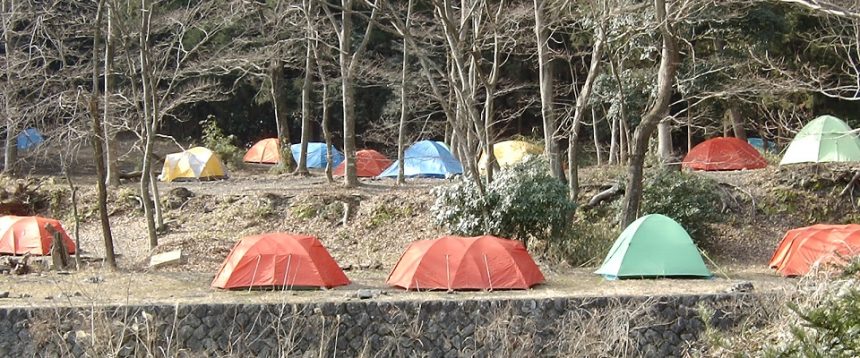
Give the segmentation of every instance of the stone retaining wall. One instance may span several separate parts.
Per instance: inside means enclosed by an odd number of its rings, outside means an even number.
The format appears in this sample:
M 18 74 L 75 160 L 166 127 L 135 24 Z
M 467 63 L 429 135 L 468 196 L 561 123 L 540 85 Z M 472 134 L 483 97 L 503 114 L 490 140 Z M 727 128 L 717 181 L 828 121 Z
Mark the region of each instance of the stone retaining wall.
M 294 356 L 412 356 L 448 357 L 469 356 L 486 357 L 513 356 L 680 356 L 690 351 L 707 324 L 718 329 L 729 329 L 756 312 L 764 296 L 755 294 L 717 294 L 696 296 L 584 298 L 579 297 L 488 300 L 394 301 L 379 299 L 297 304 L 220 304 L 39 308 L 0 308 L 0 356 L 243 356 L 247 357 Z

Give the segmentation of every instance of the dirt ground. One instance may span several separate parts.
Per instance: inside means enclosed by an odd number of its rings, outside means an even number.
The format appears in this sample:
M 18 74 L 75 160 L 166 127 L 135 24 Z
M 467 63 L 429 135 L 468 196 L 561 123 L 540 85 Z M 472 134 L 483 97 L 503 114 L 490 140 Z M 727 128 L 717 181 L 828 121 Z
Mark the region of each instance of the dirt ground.
M 363 270 L 346 272 L 352 281 L 350 285 L 327 290 L 295 290 L 291 291 L 269 290 L 243 290 L 229 291 L 209 288 L 213 274 L 190 272 L 111 272 L 99 269 L 92 269 L 65 274 L 51 273 L 16 276 L 0 275 L 0 291 L 10 291 L 9 298 L 0 299 L 0 307 L 37 307 L 136 304 L 219 303 L 294 303 L 357 300 L 358 290 L 369 289 L 376 300 L 398 301 L 407 300 L 430 300 L 504 298 L 585 297 L 646 295 L 695 294 L 727 292 L 739 282 L 752 282 L 757 292 L 782 292 L 791 288 L 795 280 L 783 279 L 759 267 L 736 267 L 734 271 L 715 272 L 716 277 L 706 280 L 693 280 L 677 279 L 608 281 L 586 269 L 543 270 L 547 282 L 526 291 L 479 291 L 447 293 L 443 291 L 417 292 L 388 287 L 384 283 L 388 272 L 384 270 Z
M 316 171 L 309 177 L 270 174 L 268 167 L 250 165 L 231 171 L 229 179 L 219 181 L 159 183 L 161 199 L 166 202 L 164 219 L 167 227 L 156 250 L 150 250 L 145 223 L 136 194 L 139 183 L 129 182 L 111 190 L 111 221 L 120 271 L 112 272 L 92 264 L 81 271 L 68 273 L 39 273 L 20 276 L 0 275 L 0 291 L 10 291 L 9 297 L 0 299 L 0 306 L 38 306 L 136 303 L 217 302 L 291 302 L 354 299 L 357 290 L 366 288 L 383 292 L 377 299 L 392 300 L 454 299 L 468 297 L 515 297 L 645 295 L 724 292 L 739 282 L 751 281 L 757 291 L 789 290 L 795 280 L 781 278 L 764 266 L 785 230 L 796 224 L 782 217 L 741 213 L 717 228 L 725 249 L 713 255 L 718 267 L 711 267 L 716 277 L 710 280 L 639 280 L 607 281 L 591 273 L 595 268 L 571 268 L 537 259 L 548 281 L 529 291 L 471 292 L 451 294 L 440 292 L 408 292 L 384 286 L 387 273 L 405 248 L 412 241 L 437 237 L 445 232 L 433 224 L 428 209 L 433 204 L 430 188 L 446 181 L 429 179 L 410 181 L 406 186 L 396 186 L 391 180 L 364 180 L 358 189 L 345 189 L 338 183 L 328 183 L 322 173 Z M 226 291 L 211 289 L 209 285 L 217 269 L 235 242 L 243 236 L 276 231 L 309 234 L 319 237 L 353 282 L 350 286 L 329 290 L 289 291 Z M 83 219 L 80 229 L 81 248 L 86 257 L 103 257 L 103 245 L 94 210 L 94 180 L 86 148 L 82 148 L 77 161 L 67 165 L 75 182 L 82 186 L 80 203 Z M 764 169 L 757 171 L 709 173 L 715 180 L 733 185 L 754 198 L 765 196 L 776 169 Z M 154 269 L 148 268 L 149 255 L 180 248 L 186 258 L 184 264 Z M 62 174 L 62 165 L 49 161 L 29 172 L 34 175 L 57 176 Z M 344 202 L 356 203 L 354 214 L 343 224 Z M 582 178 L 599 177 L 607 168 L 585 168 Z M 157 152 L 162 155 L 178 149 L 176 145 L 166 141 L 159 144 Z M 74 235 L 73 220 L 66 209 L 61 216 L 70 235 Z M 192 193 L 190 199 L 175 195 L 180 189 Z M 133 153 L 130 142 L 124 142 L 124 153 Z M 123 163 L 124 170 L 135 169 L 132 163 Z

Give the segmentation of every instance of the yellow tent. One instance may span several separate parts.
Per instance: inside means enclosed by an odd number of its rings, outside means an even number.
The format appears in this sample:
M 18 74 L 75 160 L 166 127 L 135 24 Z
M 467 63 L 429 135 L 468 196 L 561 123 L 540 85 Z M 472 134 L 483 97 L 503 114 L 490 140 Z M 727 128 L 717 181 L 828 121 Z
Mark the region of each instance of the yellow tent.
M 539 155 L 543 153 L 543 148 L 539 146 L 523 141 L 512 140 L 495 143 L 494 146 L 494 153 L 499 167 L 503 168 L 511 166 L 521 162 L 528 156 L 533 155 Z M 479 161 L 479 168 L 483 174 L 488 159 L 486 155 L 482 154 Z
M 200 147 L 194 147 L 183 152 L 170 154 L 166 156 L 162 172 L 159 178 L 162 181 L 169 182 L 179 179 L 214 179 L 227 177 L 227 171 L 217 154 L 206 148 Z

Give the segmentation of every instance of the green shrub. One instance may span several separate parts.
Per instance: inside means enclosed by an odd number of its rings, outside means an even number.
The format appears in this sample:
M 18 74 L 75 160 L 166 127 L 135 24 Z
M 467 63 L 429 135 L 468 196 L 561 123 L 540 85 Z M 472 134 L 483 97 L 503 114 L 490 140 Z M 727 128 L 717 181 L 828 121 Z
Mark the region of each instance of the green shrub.
M 367 227 L 371 229 L 381 227 L 399 218 L 407 218 L 413 216 L 414 212 L 414 208 L 409 204 L 390 202 L 392 201 L 383 201 L 378 204 L 372 209 Z
M 652 177 L 648 179 L 644 188 L 641 209 L 642 215 L 659 213 L 667 216 L 675 220 L 685 228 L 695 242 L 701 247 L 709 246 L 711 233 L 708 225 L 718 220 L 722 217 L 720 210 L 721 197 L 718 193 L 719 189 L 716 182 L 712 180 L 697 174 L 660 170 Z
M 577 214 L 577 218 L 568 232 L 564 240 L 549 248 L 551 253 L 564 260 L 572 266 L 596 266 L 601 263 L 619 234 L 617 222 L 613 220 L 614 215 L 596 210 L 579 210 Z
M 821 300 L 812 304 L 800 305 L 792 302 L 788 304 L 789 309 L 800 319 L 790 327 L 790 335 L 788 339 L 782 338 L 779 343 L 770 345 L 764 350 L 766 356 L 779 357 L 860 357 L 860 287 L 857 283 L 860 258 L 855 258 L 841 267 L 842 273 L 837 280 L 824 282 L 824 294 Z
M 767 349 L 768 355 L 783 357 L 791 356 L 814 357 L 857 357 L 860 353 L 860 291 L 855 288 L 834 296 L 831 300 L 823 302 L 822 306 L 812 308 L 803 313 L 796 305 L 789 306 L 802 320 L 802 324 L 793 327 L 791 331 L 792 339 L 785 347 Z
M 461 178 L 451 184 L 437 187 L 431 191 L 437 198 L 431 210 L 436 223 L 447 228 L 456 235 L 471 235 L 491 234 L 497 236 L 518 239 L 525 243 L 531 238 L 541 241 L 564 240 L 565 231 L 569 228 L 575 205 L 568 197 L 568 190 L 564 184 L 550 176 L 546 161 L 536 158 L 500 171 L 493 182 L 486 189 L 486 195 L 482 197 L 476 182 L 470 178 Z
M 206 119 L 200 122 L 203 134 L 202 141 L 203 146 L 218 154 L 221 159 L 229 168 L 234 169 L 242 165 L 243 152 L 240 148 L 233 144 L 236 139 L 234 135 L 225 135 L 221 129 L 217 124 L 217 121 L 214 116 L 210 115 Z

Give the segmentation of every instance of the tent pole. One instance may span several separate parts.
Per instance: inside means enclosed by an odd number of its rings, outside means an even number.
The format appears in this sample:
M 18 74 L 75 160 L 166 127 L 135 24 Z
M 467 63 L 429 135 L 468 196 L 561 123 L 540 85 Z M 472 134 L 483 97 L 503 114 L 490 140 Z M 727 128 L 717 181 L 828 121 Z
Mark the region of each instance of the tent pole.
M 254 273 L 253 273 L 251 282 L 249 286 L 248 291 L 250 293 L 253 287 L 254 282 L 261 258 L 261 256 L 259 253 L 257 256 L 257 261 L 255 265 Z
M 292 254 L 289 254 L 287 262 L 286 269 L 284 274 L 282 290 L 286 290 L 288 286 L 287 283 L 288 283 L 287 278 L 288 278 L 288 274 L 291 264 L 291 260 Z
M 449 265 L 449 255 L 446 254 L 445 259 L 446 257 L 446 269 L 447 281 L 448 291 L 452 291 L 451 286 L 450 266 Z
M 293 284 L 290 285 L 290 289 L 293 289 L 295 285 L 296 280 L 299 272 L 299 267 L 296 268 L 296 272 L 294 273 L 292 281 L 293 281 Z M 292 255 L 293 254 L 290 254 L 290 258 Z
M 484 252 L 483 256 L 484 262 L 488 277 L 489 289 L 489 291 L 493 291 L 493 287 L 491 275 L 490 270 L 488 264 L 487 256 Z

